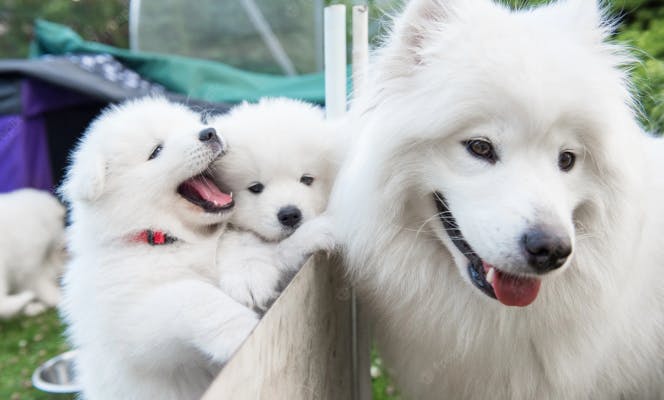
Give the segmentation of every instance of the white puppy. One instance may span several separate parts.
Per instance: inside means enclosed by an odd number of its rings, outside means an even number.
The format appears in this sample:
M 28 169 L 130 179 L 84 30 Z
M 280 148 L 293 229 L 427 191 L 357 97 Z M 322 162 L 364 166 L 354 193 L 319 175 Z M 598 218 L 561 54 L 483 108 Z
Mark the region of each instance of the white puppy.
M 0 195 L 0 224 L 3 228 L 3 237 L 0 241 L 0 318 L 9 318 L 23 311 L 28 315 L 34 315 L 50 307 L 56 306 L 60 298 L 58 279 L 65 261 L 64 238 L 64 225 L 65 209 L 55 197 L 49 193 L 33 189 L 23 189 Z
M 110 108 L 91 125 L 74 154 L 62 192 L 73 210 L 69 245 L 73 258 L 65 274 L 63 315 L 69 325 L 69 339 L 79 351 L 77 366 L 85 398 L 92 400 L 198 399 L 219 369 L 251 331 L 259 319 L 255 313 L 231 299 L 216 286 L 215 254 L 218 240 L 233 205 L 232 196 L 223 192 L 208 166 L 224 152 L 224 145 L 213 129 L 202 124 L 198 115 L 185 107 L 162 99 L 146 98 Z
M 306 103 L 285 99 L 263 99 L 257 104 L 243 104 L 233 109 L 229 114 L 217 118 L 210 123 L 228 139 L 229 153 L 216 163 L 219 175 L 233 192 L 237 201 L 236 209 L 230 221 L 232 228 L 221 239 L 218 252 L 221 288 L 242 304 L 264 311 L 272 302 L 309 255 L 318 250 L 331 250 L 334 245 L 330 220 L 323 216 L 316 218 L 325 208 L 334 172 L 332 149 L 332 129 L 325 121 L 321 109 Z
M 417 399 L 664 399 L 664 252 L 661 233 L 664 226 L 664 147 L 661 141 L 646 138 L 635 120 L 628 78 L 622 67 L 629 61 L 624 48 L 609 42 L 610 28 L 595 0 L 556 1 L 538 8 L 513 11 L 489 0 L 414 0 L 410 2 L 372 68 L 374 78 L 353 107 L 353 126 L 362 129 L 333 189 L 329 210 L 336 218 L 350 272 L 374 311 L 380 348 L 407 397 Z

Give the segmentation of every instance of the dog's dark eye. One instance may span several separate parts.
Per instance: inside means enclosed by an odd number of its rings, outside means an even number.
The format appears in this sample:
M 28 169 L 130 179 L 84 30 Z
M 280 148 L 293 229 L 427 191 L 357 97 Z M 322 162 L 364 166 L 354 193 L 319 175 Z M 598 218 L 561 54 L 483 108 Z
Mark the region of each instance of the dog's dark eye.
M 492 163 L 495 163 L 497 159 L 494 148 L 490 141 L 483 139 L 474 139 L 463 142 L 467 149 L 472 155 L 486 160 Z
M 264 189 L 264 185 L 262 183 L 258 182 L 254 183 L 250 186 L 248 188 L 249 191 L 255 194 L 257 194 L 261 193 Z
M 558 163 L 559 168 L 565 172 L 569 171 L 574 167 L 576 159 L 576 155 L 569 151 L 564 151 L 559 154 Z
M 313 183 L 315 178 L 313 176 L 305 174 L 300 178 L 300 182 L 308 186 L 309 186 Z
M 148 159 L 149 160 L 151 160 L 155 158 L 159 155 L 163 148 L 163 146 L 161 145 L 157 145 L 159 146 L 156 146 L 150 155 Z

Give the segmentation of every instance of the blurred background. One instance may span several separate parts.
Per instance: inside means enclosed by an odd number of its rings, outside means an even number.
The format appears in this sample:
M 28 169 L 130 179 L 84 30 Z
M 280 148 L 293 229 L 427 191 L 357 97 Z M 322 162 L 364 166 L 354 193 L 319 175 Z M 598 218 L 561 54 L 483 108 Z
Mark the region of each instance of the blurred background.
M 257 0 L 250 2 L 223 0 L 198 0 L 194 2 L 177 0 L 0 0 L 0 73 L 3 61 L 11 59 L 25 59 L 54 51 L 49 47 L 52 31 L 42 29 L 40 42 L 35 44 L 36 33 L 35 20 L 40 19 L 65 25 L 87 42 L 101 43 L 120 49 L 129 49 L 152 53 L 166 53 L 224 63 L 250 73 L 242 75 L 223 75 L 251 81 L 257 87 L 275 83 L 259 73 L 286 76 L 305 76 L 322 71 L 322 8 L 333 3 L 367 4 L 361 1 L 307 0 Z M 641 119 L 645 129 L 662 132 L 664 128 L 664 3 L 660 0 L 610 0 L 605 2 L 610 13 L 619 19 L 615 39 L 631 45 L 639 61 L 633 68 L 637 97 L 642 107 Z M 31 373 L 41 362 L 68 349 L 62 338 L 63 328 L 54 310 L 35 317 L 20 317 L 0 322 L 0 400 L 72 398 L 45 394 L 33 389 L 30 380 Z M 370 28 L 371 42 L 376 45 L 389 24 L 390 16 L 400 9 L 403 0 L 367 0 L 370 7 Z M 62 117 L 62 109 L 56 125 L 60 130 L 78 133 L 110 98 L 94 97 L 94 104 L 87 102 L 84 109 L 78 108 L 75 114 L 80 120 L 78 125 L 69 126 L 75 118 Z M 387 377 L 379 356 L 373 352 L 374 399 L 397 399 L 398 395 Z M 58 149 L 51 148 L 51 163 L 65 163 L 67 147 L 76 139 L 74 134 Z M 547 0 L 501 0 L 511 7 L 522 7 L 547 2 Z M 141 73 L 141 67 L 129 53 L 118 52 L 115 56 Z M 207 91 L 191 93 L 186 90 L 179 91 L 193 98 L 205 98 L 214 82 L 199 83 Z M 177 93 L 178 84 L 167 80 L 159 81 L 159 74 L 153 72 L 150 78 Z M 56 170 L 53 180 L 46 183 L 46 187 L 57 183 L 59 174 Z M 63 45 L 58 54 L 67 54 L 72 48 Z M 102 51 L 109 48 L 91 45 L 85 48 Z M 71 36 L 70 32 L 59 30 L 58 34 Z M 243 91 L 233 99 L 242 98 Z M 4 133 L 0 128 L 0 140 Z
M 140 50 L 166 52 L 221 61 L 253 71 L 272 73 L 283 73 L 283 68 L 269 60 L 263 39 L 259 36 L 247 13 L 237 1 L 202 0 L 192 3 L 176 0 L 149 1 L 138 1 L 141 10 L 134 9 L 134 15 L 142 15 L 134 30 L 140 35 Z M 0 58 L 22 58 L 28 56 L 35 18 L 41 18 L 69 26 L 86 40 L 103 43 L 122 48 L 130 47 L 130 8 L 130 0 L 1 0 L 0 5 Z M 606 0 L 610 13 L 621 19 L 616 39 L 632 44 L 641 61 L 634 69 L 640 100 L 648 117 L 642 120 L 648 129 L 660 131 L 664 129 L 664 110 L 661 106 L 664 90 L 664 2 L 657 0 Z M 322 50 L 309 45 L 322 33 L 322 18 L 317 16 L 324 5 L 335 3 L 355 4 L 368 3 L 356 0 L 294 0 L 286 2 L 258 0 L 264 18 L 269 21 L 285 51 L 300 73 L 318 71 L 322 64 Z M 386 16 L 399 9 L 403 0 L 368 0 L 371 12 L 371 36 L 374 44 L 389 20 Z M 544 3 L 548 0 L 501 0 L 511 6 L 523 6 Z M 312 18 L 301 18 L 308 14 Z

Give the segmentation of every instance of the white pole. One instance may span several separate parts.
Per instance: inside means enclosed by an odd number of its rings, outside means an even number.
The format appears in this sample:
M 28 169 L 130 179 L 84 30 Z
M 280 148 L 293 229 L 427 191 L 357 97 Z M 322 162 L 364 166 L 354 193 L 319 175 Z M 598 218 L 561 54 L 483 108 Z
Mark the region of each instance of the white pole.
M 368 65 L 369 42 L 368 33 L 368 5 L 357 5 L 352 7 L 352 69 L 353 91 L 353 97 L 356 98 L 361 91 L 367 75 Z
M 139 33 L 141 5 L 141 0 L 130 0 L 129 9 L 129 35 L 130 49 L 133 51 L 139 51 Z
M 343 115 L 346 111 L 346 70 L 347 66 L 346 55 L 346 9 L 345 5 L 337 4 L 325 8 L 324 13 L 324 43 L 325 83 L 325 100 L 326 114 L 328 119 L 337 118 Z
M 362 305 L 354 289 L 351 293 L 352 339 L 352 371 L 353 375 L 352 400 L 370 400 L 372 395 L 370 370 L 371 362 L 370 354 L 371 346 L 371 336 L 369 320 L 366 309 Z M 366 82 L 368 67 L 369 48 L 368 41 L 368 7 L 364 5 L 357 5 L 352 8 L 352 89 L 353 98 L 357 98 Z

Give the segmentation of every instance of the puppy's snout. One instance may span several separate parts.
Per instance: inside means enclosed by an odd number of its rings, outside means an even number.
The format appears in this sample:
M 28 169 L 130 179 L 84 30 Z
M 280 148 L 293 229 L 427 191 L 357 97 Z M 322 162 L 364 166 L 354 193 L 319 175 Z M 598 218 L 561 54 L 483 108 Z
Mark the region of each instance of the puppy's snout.
M 198 136 L 200 141 L 205 144 L 210 146 L 214 149 L 221 151 L 221 154 L 224 154 L 226 151 L 225 145 L 221 139 L 217 134 L 215 129 L 211 127 L 208 127 L 199 132 Z
M 213 128 L 204 128 L 198 135 L 198 139 L 202 142 L 209 142 L 213 140 L 219 140 L 219 137 L 217 137 L 217 131 Z
M 299 208 L 295 206 L 289 205 L 281 208 L 277 214 L 278 219 L 282 225 L 287 227 L 292 228 L 296 226 L 301 222 L 302 218 L 302 214 Z
M 568 235 L 556 229 L 549 227 L 535 227 L 524 234 L 522 241 L 524 252 L 529 265 L 538 273 L 545 273 L 562 267 L 572 251 L 571 241 Z
M 199 134 L 199 139 L 202 143 L 203 142 L 219 141 L 219 139 L 214 128 L 209 127 L 202 130 Z

